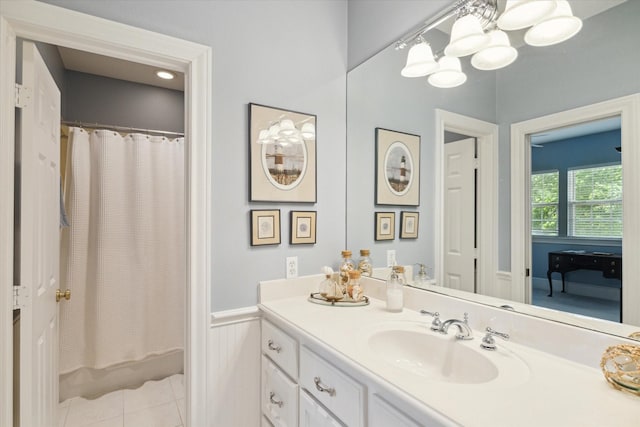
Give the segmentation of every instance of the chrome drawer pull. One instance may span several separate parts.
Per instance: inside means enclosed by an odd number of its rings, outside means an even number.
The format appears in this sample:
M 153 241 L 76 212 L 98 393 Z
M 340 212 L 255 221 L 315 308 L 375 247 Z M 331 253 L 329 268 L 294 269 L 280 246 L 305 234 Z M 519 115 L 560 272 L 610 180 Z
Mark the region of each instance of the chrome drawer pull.
M 276 394 L 274 392 L 270 392 L 270 396 L 269 399 L 272 404 L 276 405 L 280 408 L 282 407 L 284 403 L 282 402 L 284 401 L 275 399 Z
M 331 396 L 335 396 L 335 390 L 336 389 L 327 387 L 321 383 L 321 381 L 320 377 L 314 377 L 314 382 L 318 391 L 327 393 Z
M 281 349 L 281 347 L 277 345 L 274 344 L 273 340 L 269 339 L 271 340 L 268 340 L 268 347 L 269 349 L 278 353 L 280 353 Z

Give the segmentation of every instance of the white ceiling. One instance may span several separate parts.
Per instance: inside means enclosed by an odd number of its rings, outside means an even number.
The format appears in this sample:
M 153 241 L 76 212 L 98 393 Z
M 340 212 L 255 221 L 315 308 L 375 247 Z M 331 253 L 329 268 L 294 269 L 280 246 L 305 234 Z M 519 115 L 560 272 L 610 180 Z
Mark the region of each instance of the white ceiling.
M 171 80 L 167 80 L 161 79 L 155 75 L 158 68 L 128 61 L 64 47 L 58 47 L 65 69 L 117 79 L 139 83 L 176 90 L 184 91 L 184 74 L 171 71 L 176 77 Z

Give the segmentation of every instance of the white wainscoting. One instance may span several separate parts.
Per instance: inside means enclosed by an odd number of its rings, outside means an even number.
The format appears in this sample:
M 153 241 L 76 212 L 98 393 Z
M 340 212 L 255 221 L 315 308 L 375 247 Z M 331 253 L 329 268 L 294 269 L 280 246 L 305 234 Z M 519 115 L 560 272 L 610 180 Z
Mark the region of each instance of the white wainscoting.
M 211 399 L 209 403 L 209 420 L 212 427 L 226 426 L 259 427 L 261 422 L 260 397 L 260 341 L 261 331 L 259 310 L 256 306 L 213 313 L 209 335 L 208 381 Z
M 496 291 L 495 295 L 498 295 L 505 299 L 509 300 L 513 300 L 512 279 L 511 272 L 503 271 L 496 271 Z

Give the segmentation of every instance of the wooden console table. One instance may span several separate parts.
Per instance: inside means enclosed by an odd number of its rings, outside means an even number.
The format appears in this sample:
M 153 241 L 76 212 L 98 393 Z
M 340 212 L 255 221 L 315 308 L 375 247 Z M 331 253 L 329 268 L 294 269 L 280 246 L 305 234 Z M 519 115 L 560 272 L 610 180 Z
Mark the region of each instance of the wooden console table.
M 551 274 L 554 272 L 560 272 L 562 279 L 562 292 L 565 292 L 565 273 L 583 269 L 601 271 L 604 278 L 613 278 L 621 280 L 620 293 L 620 305 L 622 310 L 622 256 L 618 254 L 609 254 L 594 252 L 573 252 L 557 251 L 548 253 L 548 268 L 547 275 L 549 283 L 550 292 L 548 295 L 550 298 L 553 294 Z

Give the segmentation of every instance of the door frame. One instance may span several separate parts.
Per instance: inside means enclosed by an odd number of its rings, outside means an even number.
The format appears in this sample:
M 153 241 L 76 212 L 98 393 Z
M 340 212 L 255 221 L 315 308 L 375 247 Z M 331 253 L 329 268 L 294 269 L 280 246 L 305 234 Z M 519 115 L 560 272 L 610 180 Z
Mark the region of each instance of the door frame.
M 640 168 L 640 146 L 637 142 L 640 138 L 640 94 L 634 94 L 511 124 L 511 278 L 516 300 L 531 304 L 531 277 L 526 276 L 526 268 L 531 269 L 531 240 L 529 198 L 531 166 L 531 149 L 529 135 L 554 129 L 614 116 L 621 116 L 621 137 L 623 176 L 623 224 L 624 236 L 622 243 L 624 258 L 631 260 L 640 260 Z M 622 288 L 623 303 L 622 312 L 624 322 L 640 326 L 640 285 L 634 287 L 628 286 Z M 625 262 L 623 266 L 623 283 L 635 283 L 640 275 L 640 262 Z
M 211 252 L 211 180 L 212 166 L 211 151 L 212 53 L 210 47 L 36 1 L 0 2 L 0 129 L 0 247 L 0 345 L 4 350 L 0 354 L 0 377 L 12 378 L 13 361 L 12 349 L 13 263 L 15 120 L 14 98 L 15 90 L 16 37 L 87 51 L 185 73 L 185 138 L 187 150 L 186 226 L 187 249 L 185 363 L 186 416 L 188 425 L 207 425 L 208 331 L 210 318 Z M 3 381 L 0 387 L 0 406 L 12 409 L 13 395 L 11 381 Z M 13 412 L 9 409 L 0 414 L 0 425 L 12 425 Z
M 442 283 L 443 278 L 444 258 L 443 254 L 444 246 L 443 232 L 444 204 L 444 193 L 443 188 L 445 130 L 477 138 L 478 155 L 477 210 L 478 217 L 477 222 L 477 280 L 476 289 L 479 294 L 498 297 L 502 297 L 503 290 L 499 289 L 496 277 L 497 271 L 497 254 L 498 178 L 497 168 L 498 164 L 498 125 L 436 108 L 435 113 L 435 222 L 435 234 L 434 245 L 435 263 L 434 274 L 437 283 Z

